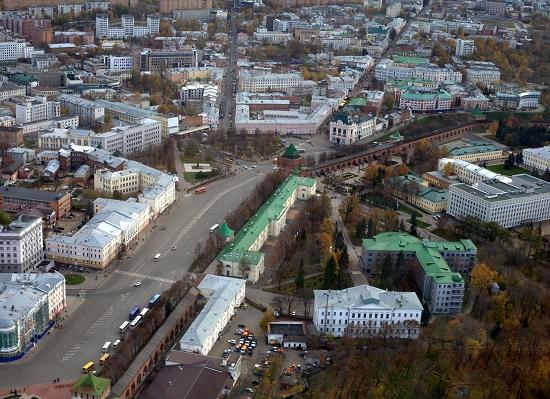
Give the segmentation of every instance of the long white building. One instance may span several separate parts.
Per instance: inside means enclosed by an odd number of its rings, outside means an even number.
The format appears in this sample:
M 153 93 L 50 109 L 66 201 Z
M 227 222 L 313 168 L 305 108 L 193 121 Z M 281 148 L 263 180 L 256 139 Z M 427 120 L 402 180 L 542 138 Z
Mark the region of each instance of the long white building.
M 375 66 L 375 78 L 380 81 L 395 80 L 421 79 L 433 81 L 439 83 L 446 81 L 462 82 L 462 73 L 446 67 L 440 67 L 436 65 L 427 63 L 423 64 L 419 64 L 412 66 L 410 64 L 396 63 L 392 60 L 388 59 L 383 59 Z
M 245 294 L 246 280 L 237 278 L 227 277 L 208 274 L 197 287 L 202 295 L 208 299 L 207 303 L 180 340 L 180 350 L 189 352 L 198 353 L 205 356 L 209 353 L 233 315 L 235 311 L 245 299 Z
M 535 148 L 529 148 L 522 151 L 524 165 L 534 168 L 544 173 L 548 169 L 550 169 L 550 145 L 545 147 Z
M 105 114 L 105 108 L 101 105 L 93 101 L 88 100 L 76 95 L 63 94 L 58 97 L 62 107 L 65 107 L 71 115 L 75 115 L 79 117 L 81 123 L 93 125 L 98 122 L 102 122 Z
M 459 219 L 464 219 L 470 216 L 475 216 L 486 222 L 497 222 L 505 228 L 517 226 L 526 223 L 534 223 L 550 219 L 550 183 L 526 174 L 511 176 L 510 182 L 497 179 L 484 180 L 471 185 L 460 183 L 449 186 L 448 205 L 447 213 Z
M 384 335 L 399 338 L 418 338 L 421 318 L 423 307 L 415 292 L 393 292 L 366 285 L 362 285 L 342 290 L 314 290 L 314 303 L 313 322 L 319 333 L 324 333 L 339 337 L 346 335 L 357 337 L 372 337 Z
M 492 87 L 500 82 L 501 73 L 500 70 L 494 63 L 490 62 L 473 61 L 468 63 L 468 67 L 466 70 L 466 81 L 473 84 L 480 84 L 488 88 L 492 88 Z
M 60 116 L 60 102 L 48 101 L 46 97 L 29 97 L 24 99 L 21 103 L 16 103 L 16 123 L 21 124 L 29 123 L 56 118 Z
M 124 156 L 147 149 L 152 146 L 160 144 L 162 139 L 161 132 L 161 126 L 160 122 L 149 118 L 145 118 L 138 124 L 131 126 L 119 126 L 106 133 L 96 134 L 92 135 L 92 146 L 97 147 L 99 144 L 104 149 L 110 152 L 119 152 Z
M 460 182 L 472 185 L 484 180 L 498 180 L 509 184 L 512 180 L 510 177 L 498 174 L 482 167 L 460 159 L 442 158 L 438 161 L 438 170 L 442 172 L 447 164 L 450 163 L 452 167 L 452 172 Z
M 240 91 L 251 92 L 283 91 L 287 91 L 287 89 L 299 86 L 304 80 L 301 74 L 297 73 L 276 74 L 274 73 L 262 73 L 245 70 L 239 72 L 239 87 Z
M 43 225 L 41 217 L 22 215 L 17 218 L 6 227 L 0 226 L 0 273 L 23 273 L 32 271 L 35 267 L 43 258 Z
M 496 106 L 507 109 L 528 109 L 537 108 L 539 104 L 540 94 L 542 94 L 538 91 L 525 91 L 515 90 L 510 92 L 506 91 L 497 91 L 496 96 Z
M 15 360 L 20 358 L 45 335 L 55 322 L 56 316 L 66 307 L 65 277 L 55 271 L 54 273 L 0 273 L 0 316 L 0 358 Z
M 97 269 L 103 269 L 119 256 L 124 249 L 132 245 L 139 239 L 139 235 L 146 227 L 150 220 L 150 207 L 146 204 L 136 202 L 112 200 L 101 198 L 94 201 L 95 215 L 81 229 L 72 236 L 58 235 L 50 235 L 46 240 L 46 251 L 49 258 L 60 263 L 81 265 Z

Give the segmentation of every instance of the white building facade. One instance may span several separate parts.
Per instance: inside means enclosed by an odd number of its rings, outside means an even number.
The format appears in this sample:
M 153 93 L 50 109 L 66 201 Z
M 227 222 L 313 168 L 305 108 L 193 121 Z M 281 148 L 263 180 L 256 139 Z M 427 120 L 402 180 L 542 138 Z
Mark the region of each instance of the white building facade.
M 15 220 L 6 228 L 0 226 L 0 273 L 25 273 L 33 270 L 38 263 L 44 258 L 43 253 L 43 225 L 41 217 L 22 215 Z
M 352 144 L 355 142 L 373 134 L 376 127 L 376 117 L 371 117 L 363 118 L 340 114 L 339 112 L 331 121 L 329 125 L 329 139 L 332 143 L 344 145 Z
M 530 148 L 522 150 L 523 160 L 523 164 L 530 167 L 530 168 L 534 168 L 544 173 L 548 169 L 550 169 L 550 145 L 545 147 L 537 148 Z
M 22 104 L 16 104 L 16 122 L 20 124 L 29 123 L 60 117 L 60 102 L 48 101 L 46 97 L 35 97 L 25 99 Z
M 366 285 L 362 285 L 342 290 L 314 290 L 314 303 L 313 322 L 318 332 L 338 337 L 346 335 L 357 337 L 371 337 L 386 336 L 398 338 L 418 338 L 423 307 L 415 292 L 393 292 Z

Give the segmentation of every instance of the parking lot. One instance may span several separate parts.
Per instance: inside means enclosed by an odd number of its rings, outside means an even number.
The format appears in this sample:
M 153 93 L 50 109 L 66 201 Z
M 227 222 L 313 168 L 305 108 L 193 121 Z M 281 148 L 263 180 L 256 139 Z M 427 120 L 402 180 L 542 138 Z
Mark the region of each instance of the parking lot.
M 265 341 L 265 332 L 258 326 L 264 313 L 248 305 L 246 309 L 241 307 L 228 325 L 219 339 L 210 352 L 208 356 L 222 357 L 225 350 L 230 349 L 234 351 L 237 346 L 228 344 L 228 340 L 236 340 L 237 345 L 242 336 L 235 334 L 235 330 L 247 328 L 253 334 L 256 341 L 256 345 L 251 354 L 247 353 L 242 355 L 241 374 L 235 390 L 239 394 L 251 394 L 244 389 L 249 388 L 254 389 L 253 381 L 258 378 L 254 374 L 254 365 L 262 362 L 269 348 Z M 240 325 L 245 327 L 238 327 Z

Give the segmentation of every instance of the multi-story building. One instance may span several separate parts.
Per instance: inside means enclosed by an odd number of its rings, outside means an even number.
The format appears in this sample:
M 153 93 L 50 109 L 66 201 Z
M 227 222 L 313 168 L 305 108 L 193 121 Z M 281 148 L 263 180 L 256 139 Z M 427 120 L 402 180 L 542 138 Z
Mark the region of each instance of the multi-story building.
M 0 149 L 4 150 L 9 148 L 21 146 L 24 142 L 23 131 L 20 127 L 14 127 L 10 126 L 8 127 L 0 126 Z
M 280 91 L 285 91 L 290 88 L 299 86 L 304 80 L 300 73 L 295 73 L 278 74 L 270 73 L 254 73 L 247 70 L 239 71 L 239 90 L 247 92 L 257 92 Z
M 496 145 L 489 141 L 479 140 L 465 140 L 459 145 L 455 145 L 451 143 L 446 146 L 448 150 L 448 158 L 474 163 L 485 161 L 502 159 L 504 155 L 502 146 Z
M 473 54 L 476 49 L 474 42 L 474 40 L 468 39 L 462 39 L 458 38 L 456 41 L 456 48 L 455 53 L 456 55 L 461 57 L 468 56 L 472 54 Z
M 523 164 L 532 168 L 534 168 L 541 172 L 545 172 L 546 170 L 550 170 L 550 145 L 545 147 L 537 148 L 531 148 L 523 149 L 522 153 L 523 157 Z
M 116 56 L 111 55 L 107 56 L 104 56 L 103 60 L 104 64 L 109 70 L 114 71 L 124 71 L 132 69 L 133 61 L 132 57 L 128 56 Z
M 353 143 L 373 134 L 376 127 L 376 117 L 369 115 L 353 115 L 349 112 L 341 111 L 336 114 L 332 119 L 329 125 L 329 139 L 332 143 L 345 145 Z
M 399 2 L 395 2 L 387 5 L 386 10 L 386 16 L 391 18 L 395 18 L 399 16 L 401 14 L 402 4 Z
M 20 86 L 4 81 L 0 81 L 0 101 L 4 101 L 14 97 L 20 96 L 24 96 L 26 93 L 26 89 L 24 86 Z
M 443 111 L 450 110 L 452 105 L 452 96 L 447 91 L 440 89 L 409 89 L 400 93 L 399 100 L 399 107 L 402 109 L 409 109 L 416 112 Z
M 54 192 L 42 190 L 36 190 L 10 186 L 0 187 L 0 207 L 5 211 L 17 211 L 29 207 L 38 206 L 48 208 L 55 212 L 57 220 L 71 210 L 70 195 L 68 192 Z
M 42 338 L 54 324 L 57 316 L 66 306 L 65 277 L 55 271 L 54 273 L 0 273 L 0 284 L 3 288 L 0 292 L 0 357 L 5 359 L 16 360 L 21 358 L 29 348 L 29 344 Z
M 212 0 L 160 0 L 159 3 L 160 14 L 169 14 L 177 10 L 208 10 L 212 9 Z
M 17 61 L 17 42 L 13 41 L 9 41 L 11 42 L 0 42 L 0 62 L 13 62 Z
M 0 273 L 24 273 L 32 271 L 35 267 L 43 258 L 43 235 L 42 218 L 33 216 L 21 215 L 6 227 L 0 226 Z
M 453 314 L 461 311 L 464 292 L 464 281 L 460 273 L 468 275 L 476 261 L 477 248 L 470 239 L 464 239 L 454 242 L 421 240 L 406 233 L 392 232 L 380 233 L 372 239 L 363 239 L 361 260 L 363 268 L 369 273 L 381 265 L 388 255 L 394 264 L 400 256 L 410 268 L 419 292 L 431 313 L 444 314 Z
M 93 101 L 88 100 L 76 95 L 63 94 L 58 97 L 62 107 L 65 107 L 71 115 L 77 115 L 81 123 L 85 124 L 94 125 L 99 122 L 102 122 L 105 114 L 105 108 Z
M 113 128 L 111 131 L 99 134 L 93 134 L 91 137 L 91 144 L 95 147 L 100 146 L 104 149 L 110 152 L 119 152 L 124 156 L 140 151 L 144 150 L 153 146 L 161 143 L 161 124 L 157 121 L 149 118 L 141 119 L 139 124 L 131 126 L 121 126 Z
M 143 71 L 157 72 L 162 69 L 189 67 L 198 67 L 199 55 L 196 49 L 191 49 L 189 50 L 144 50 L 140 55 L 140 70 Z
M 196 353 L 207 355 L 218 340 L 220 334 L 224 329 L 235 313 L 235 309 L 239 307 L 245 298 L 246 280 L 243 279 L 207 274 L 197 288 L 204 297 L 208 299 L 204 307 L 187 330 L 179 342 L 180 348 L 183 351 Z
M 494 63 L 490 62 L 472 61 L 467 63 L 468 67 L 466 70 L 466 81 L 473 84 L 479 84 L 490 89 L 500 82 L 501 73 L 498 67 Z
M 106 170 L 97 170 L 94 174 L 94 190 L 111 195 L 114 193 L 118 193 L 124 195 L 128 195 L 139 191 L 140 187 L 139 171 L 130 170 L 111 171 L 104 169 Z
M 146 204 L 128 201 L 111 200 L 100 198 L 94 201 L 95 215 L 79 230 L 73 236 L 51 235 L 45 240 L 47 257 L 57 262 L 68 264 L 75 264 L 97 269 L 104 269 L 126 249 L 132 247 L 140 239 L 140 233 L 148 226 L 150 219 L 150 207 Z
M 507 183 L 511 182 L 511 178 L 509 177 L 498 174 L 482 167 L 461 159 L 447 158 L 441 158 L 438 162 L 438 170 L 443 172 L 446 164 L 451 163 L 453 175 L 461 182 L 471 185 L 484 180 L 491 180 L 496 179 Z
M 198 83 L 195 83 L 180 87 L 180 101 L 184 104 L 190 101 L 202 102 L 204 98 L 212 98 L 216 100 L 218 93 L 218 87 L 214 85 Z
M 121 121 L 125 123 L 135 125 L 140 124 L 143 119 L 152 119 L 159 122 L 161 126 L 161 133 L 162 137 L 166 137 L 179 131 L 179 120 L 177 116 L 173 116 L 160 114 L 154 111 L 144 109 L 123 103 L 104 100 L 97 100 L 96 103 L 105 109 L 105 114 Z
M 245 278 L 255 283 L 264 270 L 264 255 L 260 250 L 268 237 L 277 237 L 285 226 L 287 214 L 297 199 L 304 200 L 315 194 L 316 186 L 315 179 L 289 175 L 271 197 L 258 209 L 253 217 L 249 219 L 237 234 L 216 257 L 225 275 Z
M 135 24 L 134 16 L 130 15 L 121 15 L 121 26 L 109 26 L 109 19 L 107 14 L 96 14 L 96 35 L 98 38 L 123 39 L 134 37 L 145 37 L 150 35 L 159 34 L 160 18 L 158 15 L 148 15 L 146 21 L 146 26 L 140 26 Z
M 109 19 L 107 14 L 97 14 L 96 17 L 96 26 L 95 30 L 97 39 L 98 38 L 107 37 L 108 33 L 109 25 Z
M 538 91 L 529 91 L 514 90 L 510 91 L 497 91 L 496 96 L 496 106 L 507 109 L 513 109 L 517 110 L 537 108 L 539 104 L 540 94 L 542 94 Z
M 255 40 L 260 42 L 264 44 L 277 45 L 284 45 L 292 38 L 292 34 L 287 32 L 275 31 L 269 31 L 264 27 L 258 27 L 253 36 Z
M 447 200 L 448 194 L 447 190 L 430 187 L 429 182 L 415 175 L 406 175 L 404 176 L 398 176 L 393 178 L 395 183 L 394 186 L 393 191 L 396 196 L 405 200 L 415 206 L 429 213 L 435 213 L 445 211 L 447 207 Z
M 507 2 L 487 1 L 485 3 L 485 10 L 486 10 L 488 14 L 495 15 L 503 15 L 506 13 L 507 7 Z
M 4 164 L 10 164 L 15 163 L 24 164 L 28 163 L 33 160 L 34 160 L 35 156 L 35 151 L 36 150 L 22 147 L 14 147 L 16 148 L 11 148 L 6 151 L 5 152 Z
M 20 103 L 16 103 L 16 122 L 19 124 L 30 123 L 43 120 L 56 118 L 60 116 L 60 102 L 48 101 L 46 97 L 27 97 Z
M 505 180 L 501 178 L 495 178 L 480 181 L 471 185 L 464 183 L 454 184 L 449 187 L 449 196 L 447 214 L 463 220 L 469 216 L 473 216 L 487 222 L 496 222 L 506 228 L 518 226 L 527 223 L 534 223 L 550 219 L 550 183 L 526 174 L 519 174 Z
M 92 130 L 76 129 L 52 129 L 51 131 L 42 134 L 38 136 L 38 147 L 42 149 L 57 150 L 71 143 L 81 146 L 92 146 L 92 138 L 95 134 Z
M 375 78 L 380 81 L 395 80 L 399 80 L 422 79 L 441 83 L 445 81 L 462 82 L 462 72 L 453 70 L 449 67 L 439 67 L 436 65 L 430 64 L 422 58 L 406 57 L 401 57 L 407 59 L 397 59 L 393 60 L 385 59 L 379 62 L 375 68 Z
M 418 338 L 423 307 L 415 292 L 401 292 L 389 291 L 366 285 L 362 285 L 340 290 L 314 290 L 314 299 L 313 322 L 318 332 L 340 337 L 345 335 L 355 337 L 372 337 L 385 336 L 397 338 Z

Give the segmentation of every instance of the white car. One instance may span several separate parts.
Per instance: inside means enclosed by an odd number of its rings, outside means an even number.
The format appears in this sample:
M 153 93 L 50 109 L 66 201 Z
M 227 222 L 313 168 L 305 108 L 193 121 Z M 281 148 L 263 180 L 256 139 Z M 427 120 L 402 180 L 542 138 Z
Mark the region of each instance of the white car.
M 177 248 L 177 246 L 175 245 L 174 246 L 173 245 L 171 249 L 173 250 L 176 250 Z
M 139 281 L 135 281 L 133 284 L 134 287 L 138 287 L 142 285 L 143 284 Z

